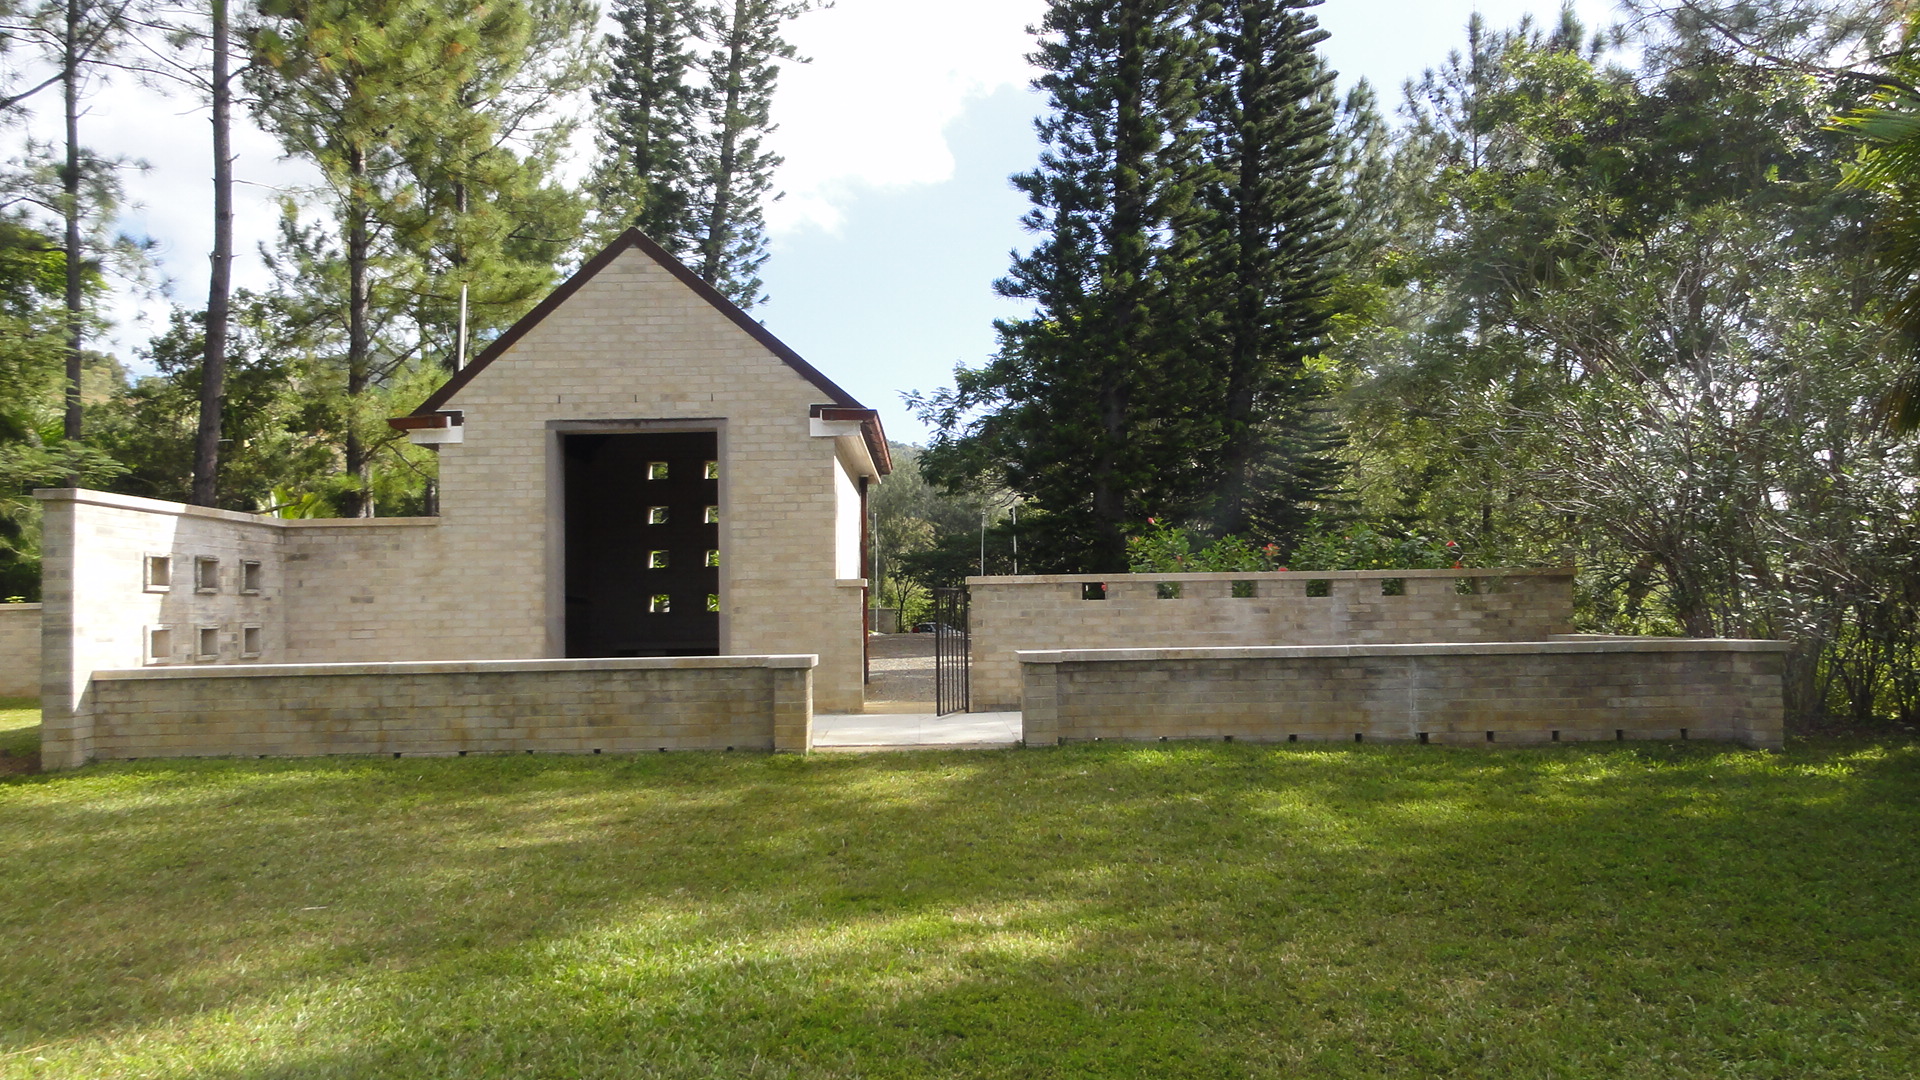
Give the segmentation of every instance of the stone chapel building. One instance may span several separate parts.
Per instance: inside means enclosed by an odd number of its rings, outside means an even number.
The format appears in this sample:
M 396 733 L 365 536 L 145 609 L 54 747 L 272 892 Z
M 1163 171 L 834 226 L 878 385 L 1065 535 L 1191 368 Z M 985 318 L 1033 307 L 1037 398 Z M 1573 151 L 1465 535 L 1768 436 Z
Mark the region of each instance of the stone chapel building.
M 470 603 L 466 616 L 396 580 L 432 628 L 406 658 L 435 659 L 819 653 L 815 702 L 822 711 L 858 711 L 864 700 L 866 493 L 892 468 L 880 419 L 639 231 L 629 231 L 603 250 L 410 415 L 389 421 L 417 442 L 439 446 L 443 499 L 430 562 L 412 572 Z
M 262 665 L 814 654 L 812 709 L 859 712 L 864 704 L 867 492 L 892 468 L 880 419 L 644 235 L 632 230 L 605 248 L 410 415 L 389 421 L 416 442 L 439 448 L 441 497 L 438 517 L 291 521 L 88 490 L 40 491 L 46 515 L 41 681 L 49 765 L 79 764 L 91 756 L 89 685 L 94 671 Z

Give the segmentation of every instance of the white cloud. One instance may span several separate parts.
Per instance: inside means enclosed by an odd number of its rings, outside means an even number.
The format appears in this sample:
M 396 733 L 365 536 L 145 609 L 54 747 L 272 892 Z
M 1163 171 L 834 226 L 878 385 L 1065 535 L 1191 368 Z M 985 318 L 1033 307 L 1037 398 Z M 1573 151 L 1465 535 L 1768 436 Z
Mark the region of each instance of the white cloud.
M 804 15 L 790 24 L 788 37 L 812 63 L 783 68 L 773 110 L 779 129 L 768 142 L 785 160 L 776 183 L 787 195 L 768 209 L 769 228 L 776 233 L 808 227 L 836 229 L 859 189 L 942 182 L 952 176 L 954 162 L 943 132 L 970 101 L 1008 85 L 1025 85 L 1034 75 L 1025 58 L 1033 44 L 1025 29 L 1042 18 L 1044 0 L 840 0 L 833 8 Z

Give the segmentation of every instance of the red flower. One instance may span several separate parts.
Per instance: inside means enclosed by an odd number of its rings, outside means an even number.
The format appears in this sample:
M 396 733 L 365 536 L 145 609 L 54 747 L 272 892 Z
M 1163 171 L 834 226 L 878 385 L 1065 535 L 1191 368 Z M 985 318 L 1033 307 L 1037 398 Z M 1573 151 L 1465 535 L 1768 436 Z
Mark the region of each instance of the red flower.
M 1279 571 L 1288 571 L 1289 568 L 1285 566 L 1280 566 L 1276 568 Z
M 1462 568 L 1463 564 L 1459 561 L 1455 561 L 1453 564 L 1453 568 Z
M 1447 541 L 1445 546 L 1452 548 L 1457 547 L 1456 543 L 1452 541 Z

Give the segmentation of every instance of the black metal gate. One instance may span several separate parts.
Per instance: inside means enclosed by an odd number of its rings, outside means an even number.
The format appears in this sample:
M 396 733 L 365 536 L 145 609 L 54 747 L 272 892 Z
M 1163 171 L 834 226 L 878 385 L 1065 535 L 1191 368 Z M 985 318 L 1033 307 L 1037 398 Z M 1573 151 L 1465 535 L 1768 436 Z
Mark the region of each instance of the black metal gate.
M 970 706 L 969 658 L 970 650 L 969 595 L 965 588 L 933 590 L 933 617 L 935 640 L 935 681 L 936 715 L 968 711 Z

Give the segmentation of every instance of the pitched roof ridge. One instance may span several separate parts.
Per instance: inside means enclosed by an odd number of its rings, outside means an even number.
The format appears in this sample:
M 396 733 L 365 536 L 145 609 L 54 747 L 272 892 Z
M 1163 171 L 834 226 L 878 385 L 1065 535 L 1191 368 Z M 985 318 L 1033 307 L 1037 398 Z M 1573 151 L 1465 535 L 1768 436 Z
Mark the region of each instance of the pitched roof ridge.
M 654 241 L 635 228 L 630 228 L 601 250 L 453 376 L 409 415 L 420 416 L 440 410 L 483 369 L 498 358 L 629 248 L 637 248 L 669 272 L 840 406 L 865 409 L 854 397 L 825 376 L 753 318 Z

